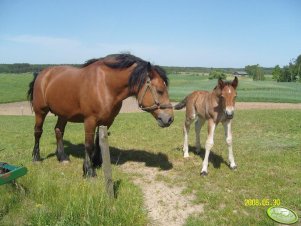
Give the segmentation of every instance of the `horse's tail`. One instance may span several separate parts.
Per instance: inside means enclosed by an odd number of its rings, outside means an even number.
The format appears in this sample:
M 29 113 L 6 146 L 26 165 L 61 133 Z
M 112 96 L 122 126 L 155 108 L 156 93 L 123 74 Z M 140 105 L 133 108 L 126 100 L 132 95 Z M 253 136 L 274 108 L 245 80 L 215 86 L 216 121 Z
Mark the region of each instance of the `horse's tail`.
M 175 111 L 176 110 L 179 110 L 185 107 L 186 107 L 187 97 L 185 97 L 181 102 L 174 106 Z
M 38 72 L 34 72 L 33 74 L 34 78 L 33 79 L 29 84 L 29 88 L 27 92 L 27 98 L 31 103 L 33 100 L 33 96 L 34 84 L 36 80 L 36 79 L 39 74 Z

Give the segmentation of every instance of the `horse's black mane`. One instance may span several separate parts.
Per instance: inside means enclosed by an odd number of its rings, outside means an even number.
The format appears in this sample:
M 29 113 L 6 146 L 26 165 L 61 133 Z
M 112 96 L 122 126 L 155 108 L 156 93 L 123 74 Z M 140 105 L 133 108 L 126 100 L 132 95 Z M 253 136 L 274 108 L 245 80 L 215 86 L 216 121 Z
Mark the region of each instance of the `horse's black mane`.
M 81 67 L 85 67 L 97 61 L 103 61 L 105 65 L 111 68 L 116 69 L 123 69 L 131 67 L 132 65 L 136 63 L 137 65 L 132 72 L 128 83 L 130 92 L 133 92 L 135 87 L 138 87 L 138 90 L 140 90 L 145 82 L 151 69 L 154 69 L 160 76 L 163 79 L 167 86 L 168 86 L 168 79 L 166 73 L 164 69 L 157 65 L 152 65 L 148 62 L 143 60 L 142 59 L 130 54 L 112 54 L 114 55 L 109 55 L 103 58 L 95 59 L 91 59 L 81 66 Z

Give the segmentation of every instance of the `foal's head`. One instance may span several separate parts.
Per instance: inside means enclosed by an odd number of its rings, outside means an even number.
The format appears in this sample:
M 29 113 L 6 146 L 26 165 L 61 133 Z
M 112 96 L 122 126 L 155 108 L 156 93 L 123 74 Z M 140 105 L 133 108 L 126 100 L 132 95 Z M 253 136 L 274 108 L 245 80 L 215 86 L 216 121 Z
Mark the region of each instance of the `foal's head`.
M 234 115 L 235 100 L 237 95 L 236 89 L 238 85 L 238 80 L 236 76 L 232 82 L 225 82 L 221 79 L 218 80 L 218 85 L 217 87 L 219 91 L 218 94 L 222 107 L 227 119 L 232 119 Z
M 139 107 L 143 110 L 151 113 L 157 121 L 160 127 L 168 127 L 173 122 L 174 118 L 173 112 L 173 108 L 170 102 L 168 92 L 168 80 L 166 75 L 163 69 L 158 66 L 152 66 L 148 64 L 147 76 L 145 82 L 139 90 L 137 96 Z

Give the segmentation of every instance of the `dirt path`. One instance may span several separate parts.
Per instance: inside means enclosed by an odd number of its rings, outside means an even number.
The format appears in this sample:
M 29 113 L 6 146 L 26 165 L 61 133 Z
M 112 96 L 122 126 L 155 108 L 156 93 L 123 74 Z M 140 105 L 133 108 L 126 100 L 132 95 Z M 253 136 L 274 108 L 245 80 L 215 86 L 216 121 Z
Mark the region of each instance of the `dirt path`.
M 187 187 L 183 186 L 173 186 L 173 184 L 160 180 L 160 176 L 168 179 L 167 181 L 175 181 L 177 176 L 173 170 L 165 171 L 161 171 L 157 168 L 153 167 L 146 167 L 144 163 L 132 162 L 128 162 L 120 166 L 120 168 L 131 176 L 134 183 L 142 189 L 145 208 L 147 209 L 150 220 L 150 225 L 159 226 L 170 226 L 168 225 L 179 226 L 183 225 L 190 214 L 201 214 L 204 210 L 202 205 L 193 204 L 194 196 L 192 195 L 183 194 L 183 190 Z
M 186 186 L 173 186 L 171 182 L 166 182 L 163 180 L 158 180 L 158 178 L 163 177 L 168 178 L 168 181 L 173 181 L 177 176 L 173 170 L 165 171 L 161 171 L 157 168 L 147 167 L 142 163 L 134 162 L 128 162 L 120 166 L 121 170 L 122 170 L 130 175 L 134 183 L 141 188 L 144 196 L 145 208 L 147 209 L 149 216 L 151 225 L 168 225 L 179 226 L 184 224 L 188 216 L 192 214 L 202 214 L 204 211 L 203 205 L 199 205 L 193 204 L 194 196 L 192 195 L 186 195 L 182 193 Z M 301 109 L 301 104 L 263 103 L 236 103 L 236 110 L 255 109 Z M 0 104 L 0 115 L 33 115 L 29 102 L 17 102 L 19 103 Z M 139 108 L 135 98 L 127 98 L 124 102 L 120 113 L 137 112 L 142 112 Z
M 240 102 L 236 103 L 236 110 L 258 109 L 301 109 L 301 103 L 296 104 L 284 103 L 267 103 L 247 102 Z M 33 115 L 29 102 L 25 101 L 24 102 L 20 102 L 4 104 L 0 104 L 0 115 Z M 120 113 L 141 112 L 142 112 L 138 107 L 138 105 L 136 99 L 132 97 L 130 97 L 125 100 L 124 100 L 122 108 L 120 112 Z M 173 105 L 175 104 L 174 102 Z

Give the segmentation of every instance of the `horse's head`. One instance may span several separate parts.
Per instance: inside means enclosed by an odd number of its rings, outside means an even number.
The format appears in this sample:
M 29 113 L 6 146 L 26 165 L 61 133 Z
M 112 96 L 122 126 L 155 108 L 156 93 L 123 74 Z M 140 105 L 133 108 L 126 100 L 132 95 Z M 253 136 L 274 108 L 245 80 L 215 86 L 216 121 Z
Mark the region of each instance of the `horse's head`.
M 164 71 L 160 67 L 156 66 L 151 66 L 149 63 L 148 67 L 148 71 L 145 83 L 138 92 L 137 96 L 139 107 L 143 110 L 151 113 L 157 121 L 160 127 L 168 127 L 172 123 L 174 119 L 173 108 L 170 102 L 168 92 L 168 81 Z
M 225 82 L 221 79 L 218 80 L 218 88 L 220 92 L 219 93 L 220 100 L 222 103 L 223 110 L 227 118 L 228 119 L 232 119 L 234 115 L 235 104 L 235 100 L 237 95 L 236 89 L 238 85 L 238 80 L 236 76 L 232 82 Z

